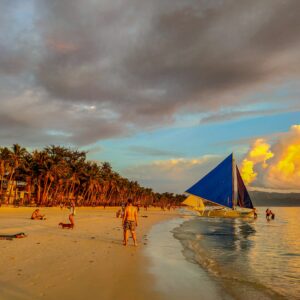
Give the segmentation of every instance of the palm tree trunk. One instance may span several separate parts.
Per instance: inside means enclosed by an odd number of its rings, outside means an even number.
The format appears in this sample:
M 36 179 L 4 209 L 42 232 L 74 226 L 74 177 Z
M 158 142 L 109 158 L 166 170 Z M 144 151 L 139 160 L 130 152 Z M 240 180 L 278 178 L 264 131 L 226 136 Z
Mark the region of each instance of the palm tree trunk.
M 45 201 L 46 190 L 47 192 L 47 187 L 49 179 L 49 176 L 44 176 L 46 177 L 45 180 L 43 190 L 42 199 L 41 203 L 42 202 L 43 205 Z
M 9 187 L 8 204 L 10 200 L 10 199 L 13 186 L 12 184 L 13 180 L 11 179 L 13 179 L 13 175 L 15 171 L 14 169 L 13 169 L 10 176 L 9 180 L 7 184 L 7 187 Z
M 51 179 L 50 182 L 46 191 L 45 197 L 48 203 L 48 197 L 50 188 L 51 188 L 52 183 Z

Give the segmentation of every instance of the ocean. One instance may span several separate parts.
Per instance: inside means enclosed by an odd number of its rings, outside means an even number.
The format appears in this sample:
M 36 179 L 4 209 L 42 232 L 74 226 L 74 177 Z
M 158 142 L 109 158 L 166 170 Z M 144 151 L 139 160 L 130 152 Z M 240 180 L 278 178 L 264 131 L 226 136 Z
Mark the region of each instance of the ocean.
M 153 263 L 150 272 L 155 274 L 157 289 L 166 295 L 172 293 L 172 299 L 201 299 L 205 300 L 232 299 L 242 300 L 267 299 L 300 299 L 300 207 L 278 207 L 272 209 L 276 216 L 274 220 L 267 221 L 265 217 L 266 208 L 260 207 L 258 211 L 258 218 L 253 220 L 214 218 L 206 218 L 190 215 L 194 213 L 185 210 L 181 212 L 182 217 L 168 222 L 155 225 L 150 232 L 149 245 L 147 253 Z

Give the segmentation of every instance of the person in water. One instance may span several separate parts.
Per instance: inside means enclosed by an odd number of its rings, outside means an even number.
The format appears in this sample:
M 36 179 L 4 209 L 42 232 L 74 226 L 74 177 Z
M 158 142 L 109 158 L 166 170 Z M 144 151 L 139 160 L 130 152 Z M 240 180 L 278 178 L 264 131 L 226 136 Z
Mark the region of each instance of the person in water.
M 127 231 L 130 231 L 134 242 L 134 246 L 137 246 L 136 234 L 135 230 L 138 225 L 137 213 L 137 209 L 131 204 L 133 203 L 132 199 L 128 199 L 127 205 L 125 209 L 124 215 L 122 220 L 123 230 L 124 230 L 123 235 L 124 239 L 123 240 L 124 247 L 125 246 L 127 245 L 129 232 Z
M 257 212 L 256 208 L 253 208 L 254 219 L 255 218 L 256 219 L 258 215 L 257 216 Z
M 41 214 L 39 209 L 35 209 L 31 216 L 31 219 L 34 220 L 45 220 L 45 215 L 43 215 Z
M 266 211 L 266 218 L 269 222 L 270 218 L 274 220 L 275 218 L 275 214 L 268 208 Z
M 276 219 L 275 218 L 275 215 L 270 209 L 269 212 L 272 220 Z

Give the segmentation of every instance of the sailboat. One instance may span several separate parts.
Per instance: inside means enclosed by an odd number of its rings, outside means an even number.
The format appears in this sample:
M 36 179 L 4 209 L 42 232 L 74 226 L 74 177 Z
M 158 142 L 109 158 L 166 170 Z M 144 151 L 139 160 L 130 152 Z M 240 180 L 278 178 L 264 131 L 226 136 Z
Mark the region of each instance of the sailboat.
M 192 195 L 190 195 L 181 203 L 190 207 L 194 210 L 201 212 L 203 212 L 205 210 L 205 206 L 203 201 L 202 198 Z
M 239 171 L 232 154 L 231 154 L 205 176 L 185 191 L 188 194 L 197 197 L 213 204 L 216 206 L 207 206 L 199 213 L 201 216 L 214 217 L 229 217 L 233 218 L 238 217 L 254 217 L 254 208 L 250 197 Z

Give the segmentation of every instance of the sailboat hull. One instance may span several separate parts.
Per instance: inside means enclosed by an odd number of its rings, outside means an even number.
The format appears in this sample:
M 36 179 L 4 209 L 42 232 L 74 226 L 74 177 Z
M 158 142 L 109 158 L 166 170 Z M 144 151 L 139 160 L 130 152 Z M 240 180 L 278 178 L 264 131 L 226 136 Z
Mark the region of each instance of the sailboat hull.
M 224 209 L 226 208 L 222 209 L 218 209 L 208 210 L 198 211 L 199 216 L 206 217 L 213 217 L 232 218 L 254 218 L 254 212 L 252 211 L 247 211 Z

